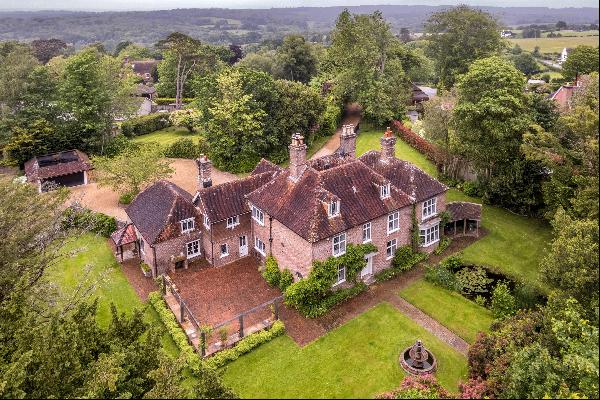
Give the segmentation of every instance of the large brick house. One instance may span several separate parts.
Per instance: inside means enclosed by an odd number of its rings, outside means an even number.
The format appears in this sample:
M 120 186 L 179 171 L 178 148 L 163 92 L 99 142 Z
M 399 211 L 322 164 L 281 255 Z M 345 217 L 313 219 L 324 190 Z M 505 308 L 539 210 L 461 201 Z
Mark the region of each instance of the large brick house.
M 212 186 L 210 161 L 203 155 L 198 160 L 198 192 L 193 196 L 170 182 L 160 181 L 139 194 L 128 208 L 127 212 L 138 233 L 145 262 L 152 266 L 154 275 L 167 272 L 202 258 L 211 266 L 218 267 L 245 257 L 255 257 L 260 264 L 270 253 L 278 260 L 280 267 L 290 269 L 297 280 L 308 275 L 314 261 L 344 254 L 349 243 L 373 243 L 379 251 L 367 256 L 368 263 L 360 275 L 365 279 L 390 266 L 395 249 L 411 243 L 413 219 L 417 221 L 423 251 L 431 252 L 436 248 L 440 237 L 440 213 L 446 209 L 446 186 L 413 165 L 395 157 L 395 137 L 389 129 L 381 139 L 381 151 L 368 151 L 360 157 L 355 156 L 356 134 L 352 126 L 344 126 L 339 149 L 335 154 L 312 160 L 306 158 L 307 147 L 300 134 L 293 135 L 290 150 L 290 166 L 284 169 L 263 159 L 247 178 Z M 338 274 L 340 284 L 345 280 L 345 270 L 341 269 Z

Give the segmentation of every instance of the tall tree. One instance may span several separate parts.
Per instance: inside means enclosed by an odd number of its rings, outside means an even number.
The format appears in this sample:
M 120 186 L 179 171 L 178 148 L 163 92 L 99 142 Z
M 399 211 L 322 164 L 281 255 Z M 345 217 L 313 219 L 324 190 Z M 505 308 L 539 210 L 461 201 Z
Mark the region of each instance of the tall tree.
M 179 32 L 175 32 L 170 34 L 163 40 L 158 43 L 159 47 L 165 50 L 165 57 L 159 71 L 159 76 L 163 79 L 167 78 L 170 74 L 164 73 L 168 67 L 174 76 L 175 96 L 175 102 L 177 110 L 181 108 L 186 83 L 191 74 L 196 71 L 205 71 L 213 69 L 217 62 L 217 56 L 213 50 L 208 46 L 203 44 L 199 41 Z
M 599 58 L 598 49 L 591 46 L 579 45 L 569 53 L 567 59 L 562 66 L 562 74 L 567 79 L 574 79 L 579 76 L 599 71 Z
M 500 36 L 500 24 L 488 13 L 462 5 L 442 12 L 435 13 L 429 17 L 425 24 L 428 43 L 427 52 L 429 56 L 435 60 L 437 73 L 440 86 L 448 89 L 453 86 L 458 75 L 465 73 L 473 61 L 499 54 L 505 46 L 505 42 Z
M 2 110 L 2 106 L 8 107 L 12 111 L 21 100 L 21 96 L 27 83 L 29 75 L 39 63 L 35 57 L 33 56 L 29 47 L 21 44 L 8 42 L 2 46 L 0 53 L 0 69 L 3 73 L 0 73 L 0 113 Z
M 518 70 L 528 77 L 538 72 L 539 71 L 539 67 L 535 58 L 530 53 L 526 52 L 520 52 L 520 53 L 511 57 L 512 60 Z
M 285 79 L 306 83 L 316 74 L 317 70 L 318 60 L 316 55 L 312 48 L 311 44 L 306 42 L 303 36 L 299 35 L 289 35 L 284 38 L 283 43 L 277 50 L 278 61 L 280 65 L 282 76 Z

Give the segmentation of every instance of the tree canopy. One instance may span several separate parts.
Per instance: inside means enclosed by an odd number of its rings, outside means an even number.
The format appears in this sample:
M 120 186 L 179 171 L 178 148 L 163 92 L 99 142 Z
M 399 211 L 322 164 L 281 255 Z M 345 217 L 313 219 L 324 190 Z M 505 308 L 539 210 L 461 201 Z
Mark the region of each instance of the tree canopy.
M 562 66 L 562 74 L 567 79 L 574 79 L 579 76 L 599 71 L 599 58 L 598 49 L 591 46 L 580 45 L 575 48 L 568 54 L 567 59 Z

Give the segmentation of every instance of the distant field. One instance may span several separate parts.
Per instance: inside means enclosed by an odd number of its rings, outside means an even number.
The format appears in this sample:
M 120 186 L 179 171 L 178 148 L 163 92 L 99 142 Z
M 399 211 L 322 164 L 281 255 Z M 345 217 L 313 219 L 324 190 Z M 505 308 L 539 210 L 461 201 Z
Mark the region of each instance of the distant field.
M 548 38 L 538 38 L 516 39 L 509 39 L 511 43 L 519 45 L 523 50 L 529 51 L 533 51 L 536 46 L 539 46 L 542 53 L 559 53 L 566 47 L 576 47 L 579 45 L 599 46 L 599 36 L 582 36 L 580 37 L 570 37 Z

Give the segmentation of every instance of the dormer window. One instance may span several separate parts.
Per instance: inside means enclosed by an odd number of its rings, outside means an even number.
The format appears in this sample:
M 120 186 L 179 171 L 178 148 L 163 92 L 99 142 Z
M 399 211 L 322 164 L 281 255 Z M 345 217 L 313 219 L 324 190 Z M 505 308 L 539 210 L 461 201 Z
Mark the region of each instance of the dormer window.
M 385 199 L 390 197 L 390 183 L 386 183 L 388 184 L 381 185 L 380 188 L 380 195 L 381 199 Z
M 235 226 L 239 225 L 239 216 L 235 216 L 227 218 L 226 225 L 227 223 L 227 228 L 231 228 L 232 230 Z
M 181 233 L 185 233 L 193 231 L 195 227 L 194 218 L 192 217 L 193 218 L 188 218 L 180 221 L 181 229 Z
M 329 203 L 328 211 L 328 215 L 329 217 L 333 217 L 337 216 L 340 212 L 340 201 L 333 201 Z

